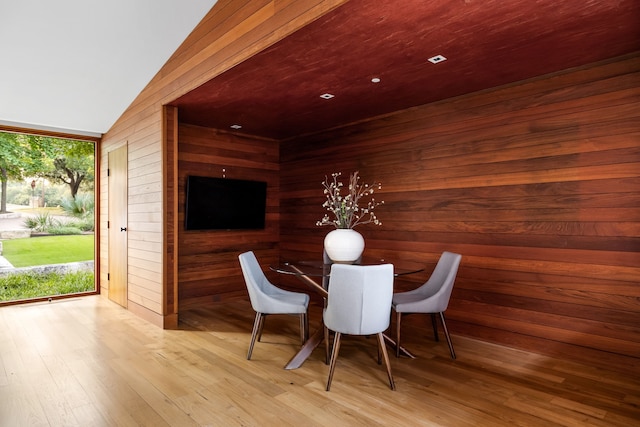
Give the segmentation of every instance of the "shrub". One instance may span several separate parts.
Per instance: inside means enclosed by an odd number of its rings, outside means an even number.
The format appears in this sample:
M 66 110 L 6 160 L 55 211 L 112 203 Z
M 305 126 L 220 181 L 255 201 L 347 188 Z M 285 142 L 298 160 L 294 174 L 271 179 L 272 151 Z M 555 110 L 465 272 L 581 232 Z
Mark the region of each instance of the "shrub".
M 66 225 L 64 226 L 60 225 L 60 226 L 51 227 L 46 229 L 46 232 L 53 235 L 75 235 L 82 234 L 82 230 L 80 228 L 73 226 Z
M 7 184 L 7 203 L 26 206 L 30 205 L 30 199 L 32 194 L 32 190 L 30 186 L 27 182 L 22 181 L 18 182 L 8 181 Z
M 26 227 L 34 231 L 39 232 L 43 232 L 51 228 L 57 227 L 61 224 L 54 217 L 50 216 L 48 212 L 44 212 L 32 217 L 27 217 L 23 222 Z
M 25 206 L 29 206 L 31 199 L 29 195 L 14 192 L 14 194 L 8 194 L 7 200 L 8 202 L 13 204 Z
M 94 231 L 95 227 L 94 218 L 93 212 L 82 218 L 82 219 L 78 221 L 74 221 L 68 224 L 81 229 L 83 231 L 87 232 Z
M 47 180 L 46 182 L 44 195 L 42 191 L 42 179 L 37 177 L 37 186 L 34 192 L 30 185 L 31 179 L 25 180 L 7 182 L 7 203 L 15 204 L 25 206 L 30 206 L 31 202 L 31 197 L 34 195 L 40 199 L 44 196 L 45 206 L 58 206 L 62 205 L 64 199 L 68 197 L 69 191 L 68 185 L 64 184 L 60 184 Z
M 36 218 L 32 217 L 26 217 L 23 221 L 24 226 L 32 230 L 35 230 L 38 225 L 38 222 Z
M 92 215 L 94 210 L 94 199 L 93 194 L 87 193 L 78 193 L 75 198 L 69 197 L 62 201 L 61 206 L 67 214 L 78 218 L 82 218 L 88 215 Z

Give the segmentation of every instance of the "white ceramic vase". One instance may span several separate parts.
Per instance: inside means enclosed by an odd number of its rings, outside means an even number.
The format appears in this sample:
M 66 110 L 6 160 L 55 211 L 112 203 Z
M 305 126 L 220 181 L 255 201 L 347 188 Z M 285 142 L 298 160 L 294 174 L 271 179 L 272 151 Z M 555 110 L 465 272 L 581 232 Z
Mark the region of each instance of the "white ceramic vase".
M 363 252 L 365 244 L 363 236 L 358 232 L 352 229 L 334 229 L 325 236 L 324 243 L 324 247 L 329 257 L 333 262 L 344 263 L 354 262 L 360 258 Z

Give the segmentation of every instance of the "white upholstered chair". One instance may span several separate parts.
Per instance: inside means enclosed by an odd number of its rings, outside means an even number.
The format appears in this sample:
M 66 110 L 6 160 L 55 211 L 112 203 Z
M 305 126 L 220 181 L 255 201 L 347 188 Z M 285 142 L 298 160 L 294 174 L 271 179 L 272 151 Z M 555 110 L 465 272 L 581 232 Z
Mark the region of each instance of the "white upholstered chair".
M 456 358 L 453 346 L 446 323 L 444 313 L 447 309 L 461 259 L 461 255 L 444 251 L 429 279 L 421 286 L 411 291 L 393 294 L 392 306 L 396 313 L 396 356 L 399 358 L 401 330 L 401 320 L 402 314 L 421 313 L 431 314 L 431 318 L 434 332 L 435 340 L 438 341 L 436 314 L 439 314 L 452 359 Z
M 335 332 L 334 344 L 331 354 L 330 367 L 326 390 L 330 390 L 333 375 L 339 351 L 342 334 L 355 335 L 376 335 L 378 343 L 378 363 L 380 363 L 380 352 L 384 357 L 391 390 L 395 389 L 388 356 L 384 341 L 383 332 L 388 328 L 390 321 L 391 304 L 393 293 L 394 270 L 392 264 L 363 266 L 355 265 L 332 264 L 329 282 L 327 304 L 323 314 L 325 328 Z
M 294 314 L 300 317 L 301 340 L 303 344 L 308 338 L 308 308 L 310 297 L 304 293 L 293 292 L 282 289 L 272 284 L 266 277 L 253 252 L 249 251 L 239 255 L 239 260 L 249 295 L 251 304 L 256 313 L 247 359 L 250 359 L 256 339 L 260 342 L 265 316 L 272 314 Z

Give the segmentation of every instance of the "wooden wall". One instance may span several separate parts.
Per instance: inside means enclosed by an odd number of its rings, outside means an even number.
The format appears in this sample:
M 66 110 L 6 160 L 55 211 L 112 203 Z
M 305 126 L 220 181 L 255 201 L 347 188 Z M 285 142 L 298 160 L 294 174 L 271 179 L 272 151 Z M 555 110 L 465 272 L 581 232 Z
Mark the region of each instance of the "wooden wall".
M 440 102 L 319 135 L 281 143 L 281 257 L 317 256 L 322 247 L 322 238 L 329 229 L 314 226 L 323 214 L 321 181 L 332 172 L 359 170 L 364 181 L 382 181 L 380 216 L 382 227 L 366 225 L 359 230 L 366 238 L 365 254 L 401 263 L 421 261 L 430 273 L 441 252 L 447 249 L 464 255 L 448 313 L 450 332 L 523 348 L 610 364 L 629 369 L 640 360 L 640 173 L 640 55 L 618 60 L 507 87 Z M 412 288 L 426 279 L 428 274 L 398 284 L 399 289 Z
M 239 265 L 238 254 L 250 250 L 254 251 L 260 262 L 267 265 L 278 261 L 279 219 L 279 145 L 276 141 L 251 139 L 205 128 L 180 124 L 179 138 L 178 185 L 179 189 L 178 206 L 178 291 L 179 311 L 191 306 L 238 297 L 246 297 L 246 290 Z M 210 230 L 184 231 L 185 181 L 187 175 L 222 177 L 263 181 L 267 181 L 267 201 L 265 230 Z
M 163 252 L 164 256 L 163 263 L 166 276 L 164 281 L 163 304 L 163 311 L 166 326 L 177 327 L 178 319 L 178 282 L 177 266 L 178 249 L 177 240 L 179 227 L 178 208 L 178 143 L 179 135 L 178 108 L 165 105 L 163 115 L 163 127 L 162 134 L 164 138 L 163 145 L 163 163 L 166 167 L 164 175 L 164 229 Z
M 381 228 L 363 227 L 368 254 L 401 262 L 422 261 L 430 270 L 442 250 L 455 250 L 464 256 L 449 313 L 452 332 L 524 348 L 630 367 L 640 353 L 638 282 L 640 276 L 639 227 L 639 60 L 637 56 L 539 80 L 432 104 L 321 135 L 283 143 L 280 153 L 280 248 L 282 258 L 318 256 L 326 230 L 313 225 L 323 215 L 320 182 L 327 173 L 359 169 L 365 180 L 382 180 L 385 205 L 379 212 L 384 224 Z M 187 279 L 189 272 L 180 269 L 193 261 L 179 231 L 175 210 L 179 206 L 180 172 L 173 186 L 165 179 L 168 169 L 176 168 L 177 156 L 164 156 L 167 140 L 163 106 L 345 2 L 340 0 L 251 1 L 221 0 L 102 139 L 100 178 L 100 287 L 108 293 L 108 259 L 106 161 L 109 151 L 125 144 L 129 147 L 129 309 L 162 327 L 173 325 L 175 301 L 168 297 L 177 285 L 166 277 Z M 243 287 L 236 270 L 226 272 L 239 280 L 215 285 L 215 295 L 232 295 Z M 202 301 L 198 283 L 184 289 L 185 305 Z M 178 249 L 179 261 L 168 259 L 164 251 L 177 241 Z M 200 241 L 209 253 L 227 245 L 223 242 Z M 399 282 L 400 287 L 416 286 L 426 275 Z M 236 247 L 222 256 L 229 266 Z M 238 236 L 239 240 L 251 238 L 254 248 L 261 236 Z M 235 161 L 232 154 L 219 164 Z
M 177 159 L 163 152 L 170 141 L 165 132 L 172 132 L 164 118 L 165 105 L 288 35 L 347 0 L 293 0 L 289 1 L 259 0 L 249 2 L 236 0 L 219 0 L 212 9 L 136 99 L 103 137 L 100 153 L 100 215 L 98 221 L 100 242 L 100 287 L 104 295 L 108 294 L 108 191 L 106 166 L 109 151 L 127 144 L 129 152 L 128 293 L 128 309 L 159 326 L 172 327 L 176 325 L 174 292 L 176 284 L 171 281 L 177 274 L 177 264 L 164 253 L 176 238 L 177 231 L 165 225 L 174 219 L 171 209 L 177 188 L 166 181 L 167 171 L 175 168 Z M 168 237 L 166 232 L 173 232 L 174 236 Z

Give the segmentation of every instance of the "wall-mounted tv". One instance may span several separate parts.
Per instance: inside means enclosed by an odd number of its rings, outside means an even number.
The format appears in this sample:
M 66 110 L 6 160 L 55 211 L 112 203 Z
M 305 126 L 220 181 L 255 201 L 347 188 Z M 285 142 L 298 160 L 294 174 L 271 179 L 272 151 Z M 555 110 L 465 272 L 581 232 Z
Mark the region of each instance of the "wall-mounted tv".
M 224 178 L 193 176 L 187 176 L 186 184 L 185 230 L 222 230 L 245 229 L 264 229 L 265 225 L 266 199 L 267 182 Z

